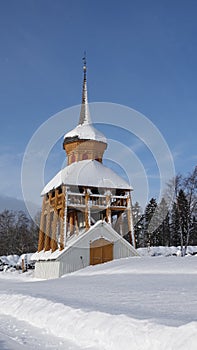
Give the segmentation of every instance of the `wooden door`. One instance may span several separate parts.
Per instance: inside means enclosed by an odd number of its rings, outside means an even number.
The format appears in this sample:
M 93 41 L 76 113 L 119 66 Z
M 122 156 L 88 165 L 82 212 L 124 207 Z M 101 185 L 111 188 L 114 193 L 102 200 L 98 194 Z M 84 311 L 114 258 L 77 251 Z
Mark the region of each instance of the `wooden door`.
M 103 238 L 100 238 L 91 243 L 90 244 L 90 265 L 94 265 L 103 263 L 109 261 L 113 260 L 113 242 L 111 242 Z

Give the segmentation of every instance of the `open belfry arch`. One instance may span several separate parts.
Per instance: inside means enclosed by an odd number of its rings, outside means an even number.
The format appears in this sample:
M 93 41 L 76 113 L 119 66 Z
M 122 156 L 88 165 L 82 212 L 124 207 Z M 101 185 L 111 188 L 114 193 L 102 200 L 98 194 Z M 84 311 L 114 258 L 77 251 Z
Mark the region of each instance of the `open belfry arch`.
M 126 181 L 110 169 L 103 165 L 103 154 L 107 147 L 107 140 L 105 136 L 92 125 L 88 103 L 86 71 L 87 71 L 86 61 L 84 59 L 83 72 L 83 81 L 82 100 L 79 121 L 77 127 L 65 134 L 63 142 L 63 149 L 65 150 L 67 158 L 67 166 L 63 169 L 46 185 L 41 194 L 43 198 L 38 247 L 38 252 L 33 257 L 36 261 L 36 276 L 46 278 L 57 277 L 64 273 L 73 271 L 86 265 L 99 263 L 111 260 L 115 258 L 137 254 L 134 248 L 134 242 L 132 214 L 131 195 L 132 188 Z M 66 258 L 68 251 L 72 251 L 71 247 L 76 247 L 76 243 L 86 248 L 80 256 L 80 265 L 76 261 L 77 257 L 69 253 L 70 259 Z M 122 252 L 114 254 L 115 248 L 114 241 L 119 241 L 123 246 L 118 250 Z M 130 237 L 130 244 L 122 238 L 126 235 Z M 94 236 L 96 231 L 95 243 L 89 236 L 89 232 Z M 99 252 L 101 256 L 93 256 Z M 80 247 L 78 247 L 78 253 L 80 253 Z M 70 267 L 68 269 L 68 259 Z M 88 236 L 90 239 L 86 242 Z

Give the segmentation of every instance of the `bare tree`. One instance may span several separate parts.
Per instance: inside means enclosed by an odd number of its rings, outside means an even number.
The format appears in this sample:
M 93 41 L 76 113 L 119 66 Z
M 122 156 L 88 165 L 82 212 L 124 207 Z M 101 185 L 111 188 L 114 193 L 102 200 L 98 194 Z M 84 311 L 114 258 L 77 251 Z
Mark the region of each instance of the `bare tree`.
M 184 249 L 184 253 L 186 253 L 190 238 L 191 233 L 193 230 L 193 224 L 195 221 L 196 214 L 197 208 L 197 167 L 196 165 L 193 172 L 188 174 L 188 175 L 183 181 L 184 192 L 185 192 L 188 205 L 188 209 L 186 213 L 187 214 L 186 231 L 186 240 Z
M 24 253 L 34 252 L 37 250 L 38 234 L 39 229 L 38 225 L 39 217 L 39 213 L 36 218 L 35 221 L 30 218 L 27 214 L 21 211 L 17 212 L 13 212 L 8 210 L 4 210 L 0 215 L 0 255 L 16 254 L 20 255 Z M 35 223 L 36 219 L 38 223 Z

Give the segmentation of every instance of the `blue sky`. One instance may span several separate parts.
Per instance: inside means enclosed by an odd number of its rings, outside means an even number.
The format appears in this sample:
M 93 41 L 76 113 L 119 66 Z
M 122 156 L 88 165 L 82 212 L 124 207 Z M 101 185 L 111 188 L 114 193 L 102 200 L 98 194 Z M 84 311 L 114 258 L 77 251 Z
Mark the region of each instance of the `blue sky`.
M 1 120 L 0 139 L 0 194 L 21 198 L 20 179 L 21 162 L 27 143 L 37 128 L 51 116 L 65 108 L 79 104 L 81 100 L 82 72 L 82 59 L 84 48 L 87 53 L 89 98 L 90 102 L 111 102 L 128 106 L 142 113 L 152 121 L 163 135 L 174 157 L 176 172 L 186 174 L 192 170 L 196 164 L 197 94 L 197 24 L 196 20 L 197 6 L 196 1 L 155 1 L 128 1 L 104 0 L 96 1 L 38 0 L 34 1 L 18 0 L 1 1 L 0 22 L 0 45 L 1 49 L 0 62 L 0 116 Z M 64 156 L 60 142 L 59 150 L 61 159 L 48 161 L 48 172 L 49 176 L 57 172 Z M 145 168 L 150 170 L 150 178 L 154 176 L 155 168 L 144 152 L 141 156 L 141 161 L 145 163 Z M 135 149 L 138 141 L 133 139 L 131 143 Z M 61 128 L 68 132 L 66 123 Z M 155 187 L 151 195 L 156 193 Z

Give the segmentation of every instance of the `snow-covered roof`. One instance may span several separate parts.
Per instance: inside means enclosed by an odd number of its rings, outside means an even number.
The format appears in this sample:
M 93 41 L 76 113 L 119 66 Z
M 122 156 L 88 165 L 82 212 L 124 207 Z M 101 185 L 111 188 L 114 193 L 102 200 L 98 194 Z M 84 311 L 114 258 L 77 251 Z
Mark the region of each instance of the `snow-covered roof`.
M 59 172 L 55 176 L 44 188 L 41 195 L 44 195 L 50 191 L 58 187 L 63 184 L 65 185 L 82 186 L 88 187 L 109 188 L 115 189 L 116 188 L 128 190 L 131 190 L 132 188 L 127 182 L 113 171 L 105 166 L 101 163 L 95 160 L 84 160 L 77 162 L 70 164 L 72 165 L 67 166 Z
M 94 128 L 92 124 L 86 123 L 82 123 L 84 124 L 79 124 L 77 127 L 65 134 L 64 139 L 65 142 L 67 138 L 68 139 L 71 139 L 76 138 L 80 140 L 93 140 L 102 142 L 107 143 L 107 140 L 105 136 L 99 131 L 95 128 Z
M 64 253 L 70 249 L 75 246 L 76 247 L 78 243 L 86 237 L 91 237 L 91 233 L 98 227 L 100 227 L 101 233 L 103 238 L 105 238 L 105 230 L 106 230 L 112 233 L 116 240 L 120 241 L 125 245 L 127 246 L 129 250 L 133 252 L 134 255 L 139 256 L 141 256 L 140 255 L 135 248 L 118 233 L 112 228 L 110 224 L 106 223 L 105 221 L 99 220 L 87 231 L 83 230 L 79 235 L 75 235 L 71 237 L 71 238 L 67 240 L 65 248 L 61 251 L 57 249 L 56 251 L 52 252 L 51 250 L 45 251 L 43 250 L 39 252 L 34 253 L 31 257 L 32 262 L 33 261 L 46 260 L 54 260 L 58 258 L 64 254 Z M 89 240 L 88 242 L 88 247 L 89 245 Z

